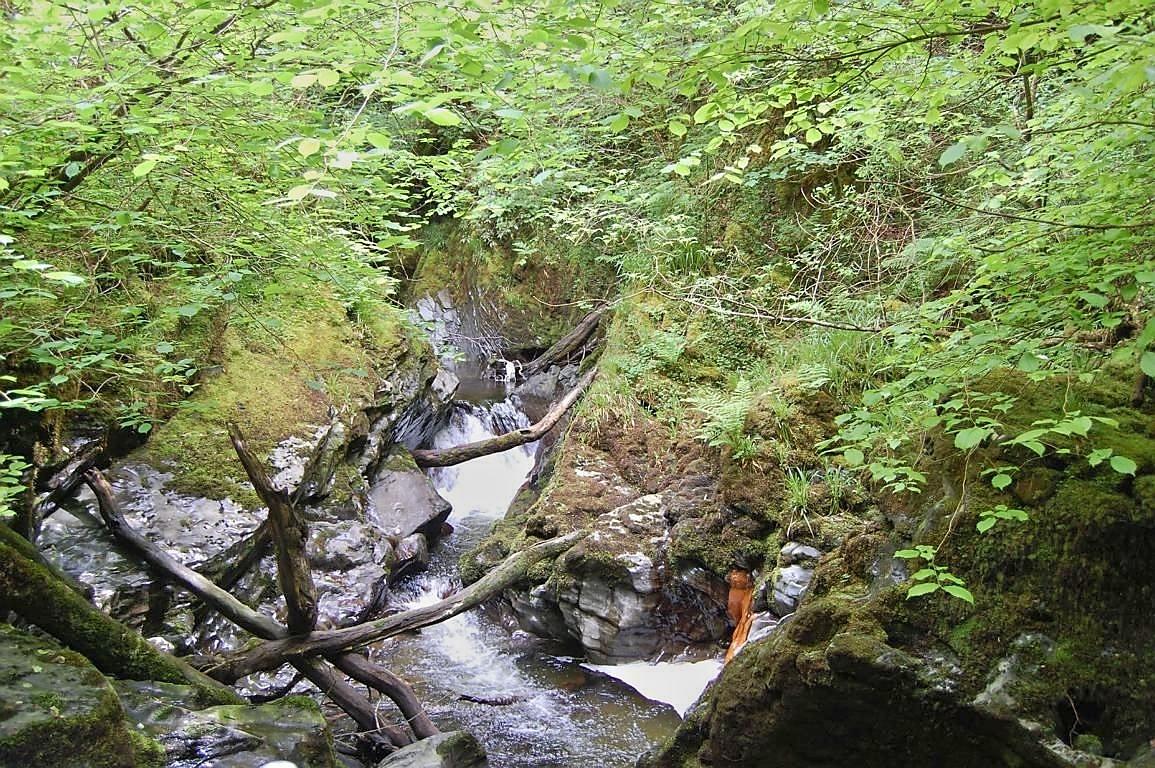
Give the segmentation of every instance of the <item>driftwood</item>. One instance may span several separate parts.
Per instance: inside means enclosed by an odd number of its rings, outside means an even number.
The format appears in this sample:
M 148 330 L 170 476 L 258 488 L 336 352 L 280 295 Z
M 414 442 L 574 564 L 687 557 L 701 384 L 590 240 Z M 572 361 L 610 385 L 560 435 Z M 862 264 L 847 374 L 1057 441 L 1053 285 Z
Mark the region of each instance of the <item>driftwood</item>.
M 582 376 L 571 390 L 540 420 L 531 426 L 491 438 L 451 448 L 417 450 L 412 452 L 415 463 L 422 467 L 442 467 L 455 465 L 483 456 L 507 450 L 541 439 L 559 422 L 562 417 L 574 404 L 582 393 L 596 377 L 597 369 L 592 368 Z
M 124 518 L 113 496 L 111 487 L 101 473 L 92 469 L 85 478 L 96 496 L 101 516 L 113 536 L 170 580 L 177 582 L 221 614 L 255 636 L 268 640 L 289 637 L 289 631 L 272 618 L 254 610 L 204 576 L 176 560 L 130 526 Z M 422 738 L 439 732 L 423 709 L 415 694 L 406 682 L 353 653 L 328 654 L 325 658 L 347 675 L 377 690 L 394 701 L 412 727 L 415 737 Z M 334 675 L 329 668 L 315 659 L 300 658 L 292 660 L 293 666 L 337 703 L 364 731 L 376 731 L 381 729 L 371 702 Z M 387 735 L 393 747 L 413 742 L 404 731 L 392 729 Z
M 604 305 L 587 314 L 571 331 L 552 345 L 541 355 L 523 366 L 522 371 L 525 376 L 531 376 L 546 370 L 551 366 L 564 363 L 579 355 L 609 310 L 608 305 Z
M 286 601 L 289 630 L 294 633 L 308 632 L 315 626 L 317 615 L 317 596 L 306 554 L 307 526 L 303 516 L 285 492 L 273 486 L 263 466 L 248 450 L 242 434 L 236 424 L 230 422 L 228 429 L 235 450 L 256 492 L 268 508 L 268 519 L 278 567 L 278 583 Z
M 250 649 L 227 656 L 222 662 L 204 670 L 217 680 L 230 683 L 252 673 L 273 669 L 296 658 L 340 652 L 441 622 L 480 605 L 522 579 L 529 567 L 542 560 L 559 555 L 584 538 L 585 532 L 576 532 L 542 542 L 512 555 L 474 584 L 434 604 L 412 609 L 352 627 L 311 632 L 307 634 L 267 642 Z

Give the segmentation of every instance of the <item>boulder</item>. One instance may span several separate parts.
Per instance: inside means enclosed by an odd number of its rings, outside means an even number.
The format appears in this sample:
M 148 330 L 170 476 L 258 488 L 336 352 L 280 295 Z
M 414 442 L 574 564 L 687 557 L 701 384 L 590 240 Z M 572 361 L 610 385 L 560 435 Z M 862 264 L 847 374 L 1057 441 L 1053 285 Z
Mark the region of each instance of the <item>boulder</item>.
M 396 445 L 378 471 L 369 492 L 368 520 L 383 533 L 403 539 L 415 533 L 422 533 L 429 539 L 440 535 L 441 526 L 447 519 L 452 509 L 451 504 L 439 495 L 426 474 L 417 466 L 408 450 Z
M 154 764 L 161 754 L 159 746 L 133 733 L 115 689 L 86 659 L 51 642 L 19 631 L 6 624 L 0 624 L 0 766 L 15 768 L 136 768 Z
M 813 570 L 799 565 L 791 565 L 782 569 L 774 582 L 771 608 L 775 614 L 781 617 L 794 612 L 797 607 L 799 601 L 809 585 L 813 576 Z
M 423 571 L 427 568 L 430 558 L 430 552 L 428 542 L 425 536 L 420 533 L 414 533 L 400 541 L 396 547 L 397 561 L 391 577 L 391 582 L 406 576 Z
M 489 764 L 483 748 L 472 735 L 464 731 L 453 731 L 432 736 L 400 749 L 378 764 L 377 768 L 486 768 Z

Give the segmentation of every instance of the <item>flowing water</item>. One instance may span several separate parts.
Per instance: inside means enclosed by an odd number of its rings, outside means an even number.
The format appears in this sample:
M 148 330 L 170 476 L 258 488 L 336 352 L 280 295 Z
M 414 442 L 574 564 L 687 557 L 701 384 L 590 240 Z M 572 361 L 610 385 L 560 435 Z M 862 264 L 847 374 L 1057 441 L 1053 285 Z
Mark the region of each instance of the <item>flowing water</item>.
M 595 766 L 610 768 L 632 766 L 638 755 L 674 730 L 679 718 L 670 706 L 649 701 L 621 682 L 588 669 L 543 641 L 507 627 L 490 613 L 474 611 L 408 636 L 393 639 L 374 649 L 374 655 L 412 683 L 436 721 L 444 728 L 466 728 L 487 748 L 492 765 L 507 768 L 549 768 L 553 766 Z M 434 484 L 455 509 L 449 519 L 456 531 L 441 541 L 428 571 L 400 587 L 396 599 L 413 606 L 433 602 L 458 586 L 457 561 L 460 555 L 476 544 L 505 512 L 533 466 L 536 446 L 531 445 L 430 472 Z M 449 425 L 434 440 L 436 448 L 458 445 L 529 425 L 527 417 L 512 400 L 499 400 L 486 405 L 457 405 Z

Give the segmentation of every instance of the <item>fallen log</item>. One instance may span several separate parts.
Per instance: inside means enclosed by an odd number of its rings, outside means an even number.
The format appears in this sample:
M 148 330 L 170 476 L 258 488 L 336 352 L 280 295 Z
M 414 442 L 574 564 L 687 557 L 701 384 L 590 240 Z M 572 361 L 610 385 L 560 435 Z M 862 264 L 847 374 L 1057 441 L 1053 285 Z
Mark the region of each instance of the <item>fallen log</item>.
M 319 631 L 267 642 L 252 648 L 232 654 L 204 671 L 221 682 L 232 683 L 249 674 L 276 668 L 295 659 L 322 654 L 336 653 L 358 648 L 373 642 L 441 622 L 480 605 L 522 579 L 529 567 L 544 559 L 558 556 L 585 537 L 585 531 L 576 531 L 569 534 L 542 542 L 512 555 L 474 584 L 432 605 L 416 608 L 351 627 Z
M 587 314 L 571 331 L 552 345 L 541 355 L 523 366 L 522 371 L 526 377 L 534 375 L 547 369 L 551 366 L 565 363 L 581 351 L 587 341 L 597 329 L 602 319 L 609 311 L 609 305 L 603 305 Z
M 541 439 L 559 422 L 562 417 L 574 404 L 582 393 L 596 377 L 597 369 L 592 368 L 582 376 L 571 390 L 540 420 L 531 426 L 491 438 L 450 448 L 416 450 L 412 452 L 415 463 L 422 467 L 442 467 L 451 466 L 487 455 L 504 451 Z
M 103 613 L 37 561 L 27 555 L 28 542 L 7 526 L 0 522 L 0 611 L 12 611 L 86 657 L 103 673 L 128 679 L 149 680 L 193 685 L 206 701 L 223 704 L 244 703 L 235 691 L 206 676 L 183 661 L 156 649 L 138 633 Z

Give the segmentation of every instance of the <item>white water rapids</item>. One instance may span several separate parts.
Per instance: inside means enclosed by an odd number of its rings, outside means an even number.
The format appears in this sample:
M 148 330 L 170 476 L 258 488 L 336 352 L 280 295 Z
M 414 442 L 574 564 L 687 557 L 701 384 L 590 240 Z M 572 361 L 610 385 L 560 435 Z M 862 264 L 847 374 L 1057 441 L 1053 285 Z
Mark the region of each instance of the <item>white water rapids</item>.
M 413 684 L 432 715 L 443 728 L 464 728 L 476 735 L 489 753 L 491 765 L 507 768 L 541 768 L 569 766 L 631 767 L 638 755 L 671 733 L 679 718 L 669 706 L 645 699 L 630 687 L 604 675 L 614 675 L 614 668 L 600 667 L 593 674 L 551 644 L 509 627 L 489 612 L 473 612 L 387 643 L 375 651 L 386 664 Z M 439 544 L 429 570 L 400 587 L 396 598 L 410 606 L 429 604 L 458 587 L 457 558 L 477 543 L 506 511 L 534 464 L 536 444 L 430 472 L 435 487 L 455 508 L 449 520 L 456 530 Z M 528 420 L 514 401 L 506 400 L 487 406 L 457 405 L 449 425 L 435 437 L 434 447 L 456 446 L 528 425 Z M 663 679 L 667 689 L 678 664 L 623 666 L 641 689 L 640 678 Z M 680 713 L 697 695 L 706 682 L 686 674 L 674 695 Z M 487 702 L 483 704 L 461 699 L 462 695 Z

